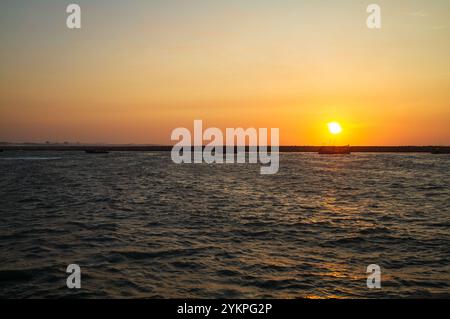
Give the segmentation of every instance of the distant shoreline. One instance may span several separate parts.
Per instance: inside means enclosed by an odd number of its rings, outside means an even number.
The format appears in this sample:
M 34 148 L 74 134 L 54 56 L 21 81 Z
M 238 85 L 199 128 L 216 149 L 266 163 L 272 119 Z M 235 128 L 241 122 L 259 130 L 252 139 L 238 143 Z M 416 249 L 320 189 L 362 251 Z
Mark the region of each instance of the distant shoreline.
M 6 151 L 83 151 L 90 150 L 115 151 L 146 152 L 168 152 L 172 150 L 172 146 L 140 145 L 66 145 L 60 144 L 56 145 L 38 144 L 25 144 L 21 145 L 15 144 L 5 144 L 0 145 L 0 149 Z M 350 148 L 351 152 L 386 153 L 428 153 L 435 152 L 436 150 L 450 153 L 450 146 L 351 146 Z M 284 153 L 301 152 L 318 152 L 321 146 L 280 146 L 279 151 Z M 248 152 L 248 147 L 246 149 Z

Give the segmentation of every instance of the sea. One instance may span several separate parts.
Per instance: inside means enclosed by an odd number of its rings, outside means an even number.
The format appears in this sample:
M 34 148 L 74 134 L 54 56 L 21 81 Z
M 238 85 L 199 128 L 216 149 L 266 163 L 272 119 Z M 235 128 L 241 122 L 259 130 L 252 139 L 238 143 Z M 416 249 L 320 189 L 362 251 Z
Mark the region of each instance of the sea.
M 281 153 L 279 173 L 261 176 L 259 164 L 173 164 L 169 152 L 112 152 L 108 154 L 89 154 L 73 151 L 6 151 L 0 154 L 0 298 L 419 298 L 450 298 L 450 155 L 399 153 L 357 153 L 333 156 L 308 153 Z M 81 270 L 81 289 L 67 288 L 67 266 L 77 264 Z M 368 265 L 379 265 L 380 288 L 368 288 Z

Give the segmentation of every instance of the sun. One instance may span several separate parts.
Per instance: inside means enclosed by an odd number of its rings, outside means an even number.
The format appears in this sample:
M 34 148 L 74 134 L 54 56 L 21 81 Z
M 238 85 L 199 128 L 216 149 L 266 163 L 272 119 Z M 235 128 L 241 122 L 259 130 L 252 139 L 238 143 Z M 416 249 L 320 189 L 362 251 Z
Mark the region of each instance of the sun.
M 327 124 L 329 131 L 331 134 L 335 135 L 339 134 L 343 131 L 341 125 L 337 122 L 331 122 Z

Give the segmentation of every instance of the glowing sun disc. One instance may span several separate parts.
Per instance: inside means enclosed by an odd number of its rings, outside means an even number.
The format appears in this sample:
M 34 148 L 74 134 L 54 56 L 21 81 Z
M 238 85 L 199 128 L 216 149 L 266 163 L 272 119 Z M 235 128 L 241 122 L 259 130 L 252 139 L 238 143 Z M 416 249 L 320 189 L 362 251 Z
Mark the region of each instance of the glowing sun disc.
M 337 122 L 331 122 L 327 124 L 330 133 L 336 135 L 341 133 L 342 132 L 342 128 L 341 125 Z

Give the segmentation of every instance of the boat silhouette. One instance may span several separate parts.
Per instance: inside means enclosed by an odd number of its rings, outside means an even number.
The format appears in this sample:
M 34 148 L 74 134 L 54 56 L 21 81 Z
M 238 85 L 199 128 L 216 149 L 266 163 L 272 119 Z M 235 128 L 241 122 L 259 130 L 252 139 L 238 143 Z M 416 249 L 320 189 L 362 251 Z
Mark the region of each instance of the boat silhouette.
M 91 149 L 89 150 L 85 150 L 85 153 L 90 154 L 108 154 L 109 152 L 110 151 L 102 150 L 95 149 Z
M 323 155 L 340 155 L 351 154 L 350 146 L 348 145 L 346 146 L 322 146 L 319 150 L 318 154 Z

